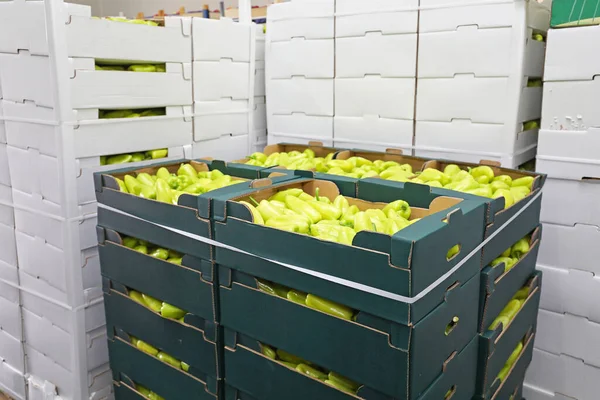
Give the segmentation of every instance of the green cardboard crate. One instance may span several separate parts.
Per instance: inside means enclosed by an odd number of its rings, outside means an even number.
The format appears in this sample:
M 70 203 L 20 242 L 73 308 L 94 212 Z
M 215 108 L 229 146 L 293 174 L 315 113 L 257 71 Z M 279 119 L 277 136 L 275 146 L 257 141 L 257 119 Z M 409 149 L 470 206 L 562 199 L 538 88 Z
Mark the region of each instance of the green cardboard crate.
M 507 272 L 503 272 L 504 268 L 504 263 L 499 264 L 494 267 L 489 265 L 482 270 L 481 277 L 480 317 L 479 332 L 485 332 L 512 297 L 519 289 L 525 285 L 535 270 L 542 232 L 542 225 L 540 224 L 532 234 L 530 242 L 530 251 L 522 258 Z
M 97 230 L 102 274 L 107 277 L 135 290 L 145 293 L 210 321 L 218 321 L 217 274 L 216 269 L 212 261 L 211 246 L 145 221 L 104 209 L 99 209 Z M 175 264 L 137 252 L 122 245 L 122 235 L 132 236 L 183 254 L 182 265 Z
M 450 196 L 470 200 L 477 199 L 486 203 L 484 240 L 488 238 L 507 222 L 519 211 L 525 207 L 531 199 L 540 192 L 545 181 L 545 175 L 494 167 L 496 175 L 505 174 L 513 177 L 534 176 L 535 180 L 533 184 L 532 191 L 529 196 L 507 209 L 504 209 L 504 198 L 493 199 L 477 196 L 442 188 L 431 187 L 431 196 Z M 482 267 L 486 266 L 519 239 L 525 236 L 539 225 L 540 220 L 541 200 L 541 195 L 524 211 L 489 242 L 483 247 Z M 383 180 L 376 178 L 369 178 L 359 181 L 357 188 L 358 196 L 372 201 L 375 187 L 380 187 L 377 197 L 384 201 L 388 201 L 395 196 L 395 188 L 413 185 L 412 183 L 406 183 Z M 446 165 L 454 162 L 433 160 L 425 164 L 424 168 L 435 168 L 443 170 Z M 456 163 L 462 167 L 476 167 L 480 164 Z M 389 192 L 386 188 L 392 188 Z
M 191 375 L 139 350 L 129 343 L 129 339 L 125 333 L 109 338 L 108 345 L 110 364 L 113 374 L 113 380 L 116 386 L 121 386 L 125 383 L 130 384 L 134 382 L 151 390 L 166 399 L 207 400 L 219 400 L 222 390 L 222 381 L 210 376 L 199 377 Z M 117 400 L 123 400 L 117 395 Z
M 292 188 L 301 188 L 313 195 L 318 187 L 322 196 L 332 199 L 339 194 L 338 188 L 331 182 L 306 179 L 299 179 L 257 189 L 252 187 L 245 192 L 238 192 L 233 196 L 216 193 L 213 198 L 214 207 L 201 210 L 202 218 L 212 217 L 214 221 L 214 236 L 215 240 L 260 256 L 341 278 L 402 296 L 414 296 L 439 278 L 479 245 L 483 236 L 484 202 L 478 198 L 463 200 L 456 198 L 433 196 L 428 186 L 418 185 L 391 188 L 386 192 L 395 199 L 407 199 L 413 210 L 412 218 L 423 217 L 420 221 L 398 232 L 393 236 L 364 231 L 357 233 L 351 246 L 325 241 L 306 235 L 288 232 L 254 224 L 250 210 L 238 201 L 247 199 L 251 196 L 259 202 L 277 191 Z M 374 184 L 371 192 L 366 191 L 353 202 L 364 205 L 361 199 L 378 200 L 382 186 Z M 461 245 L 459 253 L 448 261 L 446 257 L 448 250 L 457 244 Z M 480 263 L 477 253 L 463 268 L 468 268 Z M 377 203 L 372 207 L 383 207 L 384 203 Z
M 260 344 L 257 340 L 235 331 L 225 330 L 225 350 L 226 380 L 230 386 L 227 390 L 232 390 L 231 386 L 235 387 L 236 397 L 230 397 L 242 400 L 257 398 L 263 400 L 275 400 L 284 399 L 288 400 L 321 399 L 331 400 L 360 398 L 368 400 L 387 400 L 392 398 L 370 388 L 366 385 L 360 386 L 356 396 L 346 393 L 331 387 L 323 382 L 309 377 L 291 368 L 269 358 L 261 354 Z M 474 393 L 474 382 L 476 371 L 477 345 L 477 339 L 473 338 L 462 351 L 455 353 L 445 366 L 444 372 L 418 397 L 413 398 L 420 400 L 442 400 L 449 391 L 454 392 L 450 398 L 458 400 L 470 400 Z M 409 398 L 407 393 L 403 396 L 393 397 L 395 399 Z M 249 375 L 246 371 L 253 371 Z
M 539 309 L 542 273 L 536 271 L 532 276 L 528 284 L 530 291 L 529 295 L 518 312 L 508 326 L 504 328 L 501 323 L 494 331 L 486 331 L 480 335 L 479 365 L 478 369 L 477 390 L 478 395 L 485 399 L 492 398 L 501 383 L 496 379 L 509 357 L 520 341 L 533 335 L 537 325 L 537 317 Z
M 500 384 L 495 384 L 493 387 L 493 391 L 484 396 L 482 395 L 477 395 L 473 397 L 473 400 L 496 400 L 513 399 L 517 400 L 522 398 L 522 387 L 527 369 L 531 362 L 534 348 L 535 333 L 532 333 L 525 342 L 523 350 L 513 366 L 505 380 Z
M 255 262 L 231 252 L 231 256 L 237 257 L 234 270 L 219 264 L 221 323 L 225 327 L 308 360 L 320 366 L 339 373 L 393 398 L 404 399 L 416 399 L 440 374 L 455 352 L 460 352 L 477 333 L 477 316 L 479 292 L 479 275 L 460 285 L 453 285 L 445 294 L 439 305 L 418 323 L 404 324 L 384 319 L 380 316 L 388 310 L 393 313 L 393 307 L 384 299 L 282 267 Z M 341 303 L 359 311 L 354 322 L 342 319 L 258 290 L 256 277 L 268 276 L 278 283 Z M 243 272 L 247 267 L 256 271 L 255 276 Z M 386 311 L 379 312 L 377 306 L 386 307 Z M 359 305 L 365 306 L 371 312 L 365 312 Z M 244 389 L 233 383 L 234 387 Z
M 190 313 L 186 314 L 183 321 L 166 318 L 130 298 L 126 287 L 119 283 L 103 278 L 105 308 L 108 337 L 112 339 L 122 333 L 135 337 L 144 341 L 190 366 L 189 373 L 199 378 L 210 376 L 217 378 L 222 378 L 222 329 L 216 322 L 203 319 Z
M 550 26 L 553 28 L 570 27 L 577 26 L 596 25 L 600 24 L 600 0 L 553 0 L 552 6 Z
M 177 205 L 165 203 L 140 197 L 120 191 L 119 186 L 115 178 L 123 179 L 126 174 L 146 172 L 152 175 L 161 167 L 165 167 L 171 172 L 176 172 L 181 163 L 190 163 L 198 172 L 218 169 L 225 174 L 242 179 L 247 179 L 247 175 L 257 179 L 258 175 L 225 163 L 211 160 L 209 163 L 185 160 L 181 160 L 177 162 L 159 163 L 143 168 L 123 168 L 112 171 L 93 174 L 97 199 L 99 203 L 125 212 L 149 221 L 204 237 L 209 238 L 211 231 L 209 218 L 205 219 L 198 216 L 198 207 L 209 207 L 209 198 L 202 198 L 208 194 L 201 195 L 183 194 L 179 197 Z M 211 192 L 210 197 L 216 193 L 235 193 L 248 187 L 253 182 L 249 182 L 225 187 Z M 271 177 L 272 182 L 281 182 L 296 179 L 291 170 L 288 175 L 279 173 Z

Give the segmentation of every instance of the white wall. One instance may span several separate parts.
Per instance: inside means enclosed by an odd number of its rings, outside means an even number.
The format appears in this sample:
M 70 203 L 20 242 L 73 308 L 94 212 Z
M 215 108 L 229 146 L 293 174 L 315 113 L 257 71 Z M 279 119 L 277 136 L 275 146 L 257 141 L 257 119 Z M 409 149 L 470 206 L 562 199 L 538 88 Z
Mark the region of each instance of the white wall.
M 158 10 L 164 9 L 166 13 L 175 13 L 182 5 L 186 10 L 193 11 L 201 10 L 204 4 L 208 4 L 211 11 L 219 8 L 219 0 L 124 0 L 66 0 L 75 3 L 90 5 L 94 16 L 111 16 L 118 15 L 120 11 L 127 17 L 131 18 L 136 16 L 138 12 L 142 12 L 146 15 L 154 15 Z M 252 0 L 253 5 L 261 6 L 272 3 L 272 0 Z M 238 0 L 225 0 L 225 7 L 237 7 Z

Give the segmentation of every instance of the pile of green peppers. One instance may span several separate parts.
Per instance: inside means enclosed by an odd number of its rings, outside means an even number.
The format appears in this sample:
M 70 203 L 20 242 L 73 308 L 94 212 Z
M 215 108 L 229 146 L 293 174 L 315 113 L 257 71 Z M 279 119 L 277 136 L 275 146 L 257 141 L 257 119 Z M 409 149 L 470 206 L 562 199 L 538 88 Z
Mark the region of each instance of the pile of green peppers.
M 173 250 L 168 249 L 157 246 L 150 243 L 149 242 L 131 237 L 124 237 L 122 240 L 124 246 L 146 255 L 148 255 L 174 264 L 181 265 L 183 255 Z
M 328 371 L 314 364 L 304 360 L 281 349 L 275 349 L 265 344 L 261 344 L 261 351 L 263 355 L 301 373 L 318 380 L 341 391 L 348 393 L 355 394 L 361 385 L 333 371 Z
M 495 267 L 497 265 L 504 263 L 505 272 L 506 272 L 513 268 L 516 263 L 530 251 L 530 244 L 531 237 L 528 235 L 517 242 L 512 246 L 502 253 L 501 256 L 495 259 L 491 262 L 491 266 Z
M 168 157 L 168 149 L 158 149 L 145 152 L 133 153 L 127 153 L 108 156 L 100 156 L 100 166 L 109 165 L 113 165 L 129 163 L 145 161 L 159 159 Z
M 509 325 L 519 311 L 529 295 L 530 290 L 528 286 L 524 286 L 518 291 L 503 309 L 498 316 L 492 323 L 487 330 L 494 331 L 501 323 L 504 330 Z
M 364 231 L 371 231 L 391 235 L 419 220 L 417 219 L 409 220 L 411 213 L 411 209 L 408 203 L 402 200 L 398 200 L 388 204 L 383 209 L 375 208 L 362 211 L 356 205 L 351 205 L 346 197 L 339 195 L 332 201 L 324 196 L 319 196 L 319 189 L 313 196 L 298 188 L 293 188 L 278 192 L 267 200 L 257 202 L 252 197 L 248 199 L 255 204 L 244 201 L 239 201 L 250 209 L 255 223 L 274 228 L 313 236 L 323 240 L 332 241 L 352 246 L 352 241 L 357 232 Z
M 134 24 L 153 26 L 159 26 L 158 22 L 148 20 L 138 19 L 128 19 L 124 17 L 105 17 L 104 19 L 111 21 L 118 22 Z M 96 17 L 95 17 L 93 18 L 100 19 Z
M 146 397 L 151 400 L 165 400 L 165 399 L 154 392 L 151 391 L 142 385 L 136 384 L 135 385 L 136 390 Z
M 125 65 L 103 64 L 95 64 L 95 70 L 100 71 L 118 71 L 141 72 L 157 72 L 162 73 L 166 72 L 166 64 L 129 64 Z
M 314 295 L 305 293 L 294 289 L 291 289 L 279 284 L 263 280 L 257 280 L 259 290 L 260 290 L 271 295 L 280 297 L 299 304 L 345 320 L 354 320 L 357 313 L 356 311 L 348 307 Z
M 142 118 L 146 117 L 163 116 L 167 114 L 165 108 L 154 108 L 152 109 L 141 109 L 105 110 L 100 110 L 99 115 L 99 119 L 109 119 L 132 118 Z
M 159 168 L 154 176 L 147 173 L 137 173 L 135 177 L 132 175 L 125 175 L 123 180 L 115 178 L 120 188 L 120 191 L 145 198 L 176 205 L 180 196 L 185 193 L 197 195 L 202 194 L 207 192 L 243 182 L 243 180 L 233 178 L 229 175 L 224 175 L 220 170 L 204 171 L 199 172 L 190 164 L 181 164 L 176 174 L 169 172 L 169 170 L 163 167 Z
M 496 379 L 502 382 L 505 380 L 509 373 L 511 368 L 519 357 L 522 351 L 523 351 L 524 345 L 523 341 L 520 341 L 507 360 L 505 364 L 497 376 Z

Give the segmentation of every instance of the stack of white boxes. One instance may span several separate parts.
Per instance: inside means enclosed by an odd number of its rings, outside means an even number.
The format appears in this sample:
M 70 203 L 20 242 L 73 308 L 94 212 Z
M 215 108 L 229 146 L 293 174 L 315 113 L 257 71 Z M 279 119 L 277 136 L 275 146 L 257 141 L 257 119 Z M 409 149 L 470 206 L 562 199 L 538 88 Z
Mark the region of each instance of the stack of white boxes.
M 528 400 L 570 399 L 593 400 L 598 398 L 598 383 L 600 379 L 600 352 L 597 344 L 600 333 L 600 148 L 600 118 L 597 107 L 600 97 L 600 82 L 594 78 L 600 74 L 600 26 L 551 29 L 548 35 L 548 45 L 544 79 L 544 100 L 537 161 L 537 171 L 548 174 L 542 206 L 543 239 L 537 267 L 545 274 L 538 323 L 538 330 L 533 359 L 527 376 L 524 394 Z
M 255 140 L 251 146 L 250 153 L 262 151 L 267 144 L 267 128 L 266 105 L 265 63 L 265 48 L 266 36 L 264 30 L 265 25 L 256 25 L 256 32 L 255 65 L 254 88 L 253 130 Z
M 550 10 L 549 2 L 539 2 L 531 0 L 513 0 L 483 3 L 470 1 L 420 0 L 420 8 L 415 147 L 415 155 L 436 158 L 447 158 L 475 162 L 485 158 L 502 162 L 502 166 L 515 167 L 535 157 L 538 129 L 524 129 L 524 123 L 540 119 L 542 87 L 528 87 L 528 82 L 542 78 L 545 43 L 532 39 L 533 34 L 545 34 L 549 26 Z
M 0 2 L 0 78 L 2 89 L 2 111 L 7 145 L 1 147 L 8 157 L 14 207 L 18 268 L 11 271 L 7 285 L 16 290 L 6 290 L 11 305 L 1 312 L 2 335 L 9 334 L 24 347 L 14 351 L 2 342 L 0 351 L 10 351 L 9 356 L 1 355 L 6 362 L 27 377 L 29 394 L 25 394 L 25 384 L 7 375 L 3 362 L 0 385 L 17 398 L 36 398 L 36 391 L 54 387 L 61 399 L 103 399 L 110 395 L 112 377 L 109 369 L 96 232 L 96 205 L 92 173 L 114 167 L 101 165 L 101 156 L 168 148 L 168 159 L 182 158 L 190 153 L 192 139 L 191 20 L 167 19 L 164 27 L 140 25 L 91 18 L 90 7 L 54 3 L 54 35 L 46 33 L 46 4 L 42 1 Z M 166 65 L 166 73 L 148 73 L 96 70 L 95 62 L 133 64 L 137 61 Z M 164 108 L 167 115 L 137 118 L 100 119 L 100 110 Z M 14 314 L 4 314 L 18 308 L 20 298 L 22 318 Z
M 389 147 L 401 148 L 410 155 L 413 143 L 418 19 L 418 0 L 375 0 L 366 2 L 362 0 L 337 0 L 335 26 L 335 97 L 334 137 L 335 147 L 362 148 L 385 151 Z
M 327 145 L 333 145 L 334 87 L 334 20 L 335 0 L 295 0 L 290 2 L 273 5 L 268 10 L 266 57 L 268 139 L 269 143 L 292 142 L 304 143 L 313 140 L 320 141 Z
M 229 160 L 242 158 L 247 155 L 251 144 L 255 143 L 252 119 L 253 115 L 255 63 L 255 26 L 250 23 L 235 22 L 229 19 L 217 20 L 193 18 L 194 132 L 193 155 L 195 159 L 208 156 Z
M 21 320 L 20 293 L 18 289 L 18 273 L 14 221 L 14 210 L 12 204 L 12 193 L 8 162 L 5 125 L 2 119 L 2 109 L 0 104 L 0 388 L 6 390 L 7 394 L 17 398 L 25 397 L 26 387 L 24 360 L 23 335 Z M 2 100 L 2 89 L 0 85 L 0 103 Z

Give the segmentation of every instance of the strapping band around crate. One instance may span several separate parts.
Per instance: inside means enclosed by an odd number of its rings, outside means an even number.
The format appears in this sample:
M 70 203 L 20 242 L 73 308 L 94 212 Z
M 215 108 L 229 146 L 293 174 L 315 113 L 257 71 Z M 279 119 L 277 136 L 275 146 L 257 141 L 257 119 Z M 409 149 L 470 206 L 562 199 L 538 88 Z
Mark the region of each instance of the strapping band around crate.
M 533 204 L 541 195 L 541 190 L 528 201 L 526 205 L 502 225 L 462 260 L 446 273 L 422 291 L 413 297 L 402 296 L 348 280 L 314 271 L 300 267 L 259 256 L 251 253 L 223 243 L 166 226 L 154 223 L 114 208 L 99 203 L 98 206 L 107 210 L 133 218 L 144 221 L 173 232 L 193 239 L 203 243 L 259 258 L 282 266 L 303 273 L 338 284 L 407 304 L 412 304 L 424 297 L 442 283 L 474 256 L 497 235 Z M 77 307 L 73 307 L 42 294 L 31 290 L 13 282 L 0 278 L 0 282 L 16 289 L 18 289 L 56 305 L 69 311 L 76 312 L 102 301 L 101 297 L 90 302 Z M 55 219 L 60 217 L 53 216 Z
M 147 222 L 159 227 L 190 238 L 209 245 L 217 247 L 262 259 L 302 273 L 365 292 L 396 301 L 408 304 L 415 303 L 424 297 L 436 288 L 465 264 L 469 260 L 473 257 L 487 244 L 534 203 L 541 195 L 541 190 L 528 201 L 526 205 L 517 212 L 471 252 L 451 269 L 422 291 L 413 297 L 409 297 L 396 294 L 362 284 L 297 266 L 263 257 L 217 241 L 182 231 L 178 229 L 154 223 L 106 205 L 98 203 L 99 207 L 128 217 Z

